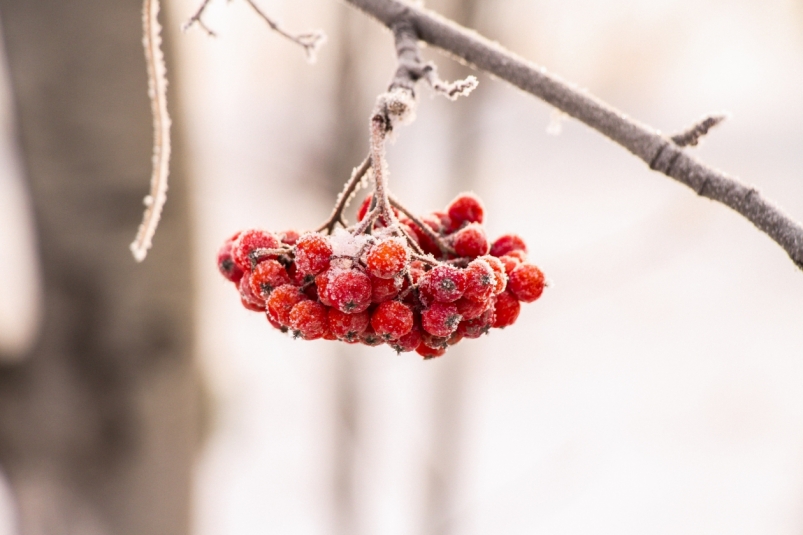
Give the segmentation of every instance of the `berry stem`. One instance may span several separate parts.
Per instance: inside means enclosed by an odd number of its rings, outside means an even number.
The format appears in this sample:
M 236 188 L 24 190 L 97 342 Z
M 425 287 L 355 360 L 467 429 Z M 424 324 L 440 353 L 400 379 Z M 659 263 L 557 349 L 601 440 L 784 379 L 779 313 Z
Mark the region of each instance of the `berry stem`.
M 424 223 L 408 209 L 401 204 L 395 196 L 390 195 L 389 200 L 391 205 L 403 213 L 431 239 L 433 240 L 444 255 L 449 254 L 455 254 L 454 249 L 450 246 L 435 232 L 427 225 Z
M 373 169 L 375 191 L 376 207 L 386 227 L 392 228 L 397 226 L 398 222 L 391 208 L 387 183 L 387 163 L 385 159 L 385 140 L 390 127 L 389 120 L 382 110 L 377 110 L 371 118 L 370 133 L 370 156 Z
M 327 234 L 331 234 L 338 223 L 344 227 L 348 226 L 343 217 L 343 212 L 348 205 L 354 193 L 356 192 L 361 181 L 372 165 L 372 161 L 369 154 L 360 165 L 353 170 L 351 176 L 347 182 L 338 197 L 334 208 L 326 222 L 316 229 L 317 233 L 326 230 Z
M 440 262 L 428 255 L 416 254 L 412 254 L 411 257 L 413 259 L 434 267 L 441 265 L 441 262 Z

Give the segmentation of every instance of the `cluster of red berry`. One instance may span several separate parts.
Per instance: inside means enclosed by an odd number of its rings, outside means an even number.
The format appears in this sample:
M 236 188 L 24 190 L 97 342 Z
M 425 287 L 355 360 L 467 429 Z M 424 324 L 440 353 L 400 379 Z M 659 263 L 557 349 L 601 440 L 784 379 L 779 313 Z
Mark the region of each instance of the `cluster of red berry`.
M 442 212 L 435 212 L 420 219 L 395 212 L 397 222 L 387 226 L 378 220 L 365 233 L 341 228 L 331 234 L 288 231 L 276 234 L 262 230 L 247 230 L 236 234 L 224 243 L 218 254 L 218 265 L 223 276 L 237 285 L 245 308 L 265 313 L 271 326 L 305 340 L 324 339 L 375 346 L 386 343 L 399 352 L 416 351 L 426 359 L 443 355 L 447 348 L 465 338 L 477 338 L 492 328 L 502 328 L 515 323 L 520 311 L 520 303 L 538 300 L 545 286 L 544 274 L 527 260 L 526 243 L 516 234 L 503 235 L 490 244 L 483 227 L 484 207 L 474 194 L 461 194 Z M 357 215 L 362 222 L 372 201 L 370 194 Z

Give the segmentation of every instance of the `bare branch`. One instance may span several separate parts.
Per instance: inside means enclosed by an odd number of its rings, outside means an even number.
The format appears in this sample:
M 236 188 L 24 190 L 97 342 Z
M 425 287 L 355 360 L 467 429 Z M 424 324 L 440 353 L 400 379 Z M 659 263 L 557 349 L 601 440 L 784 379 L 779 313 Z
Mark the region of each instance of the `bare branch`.
M 681 147 L 690 146 L 696 146 L 701 138 L 707 134 L 709 130 L 727 119 L 727 115 L 722 114 L 720 115 L 713 115 L 707 116 L 695 124 L 687 130 L 669 138 L 677 145 Z
M 171 123 L 166 104 L 166 91 L 167 87 L 166 70 L 163 54 L 161 50 L 161 27 L 158 21 L 159 0 L 144 0 L 143 9 L 143 42 L 147 67 L 149 87 L 148 91 L 151 102 L 154 132 L 153 165 L 150 193 L 144 200 L 146 207 L 141 224 L 134 242 L 130 246 L 134 258 L 139 262 L 144 260 L 152 244 L 152 240 L 157 228 L 166 197 L 168 182 L 170 151 L 170 129 Z
M 293 34 L 285 30 L 274 20 L 266 14 L 255 4 L 253 0 L 245 0 L 254 10 L 269 26 L 273 30 L 289 40 L 303 47 L 308 61 L 313 64 L 317 59 L 317 52 L 326 40 L 326 35 L 320 30 L 313 31 L 297 34 Z
M 533 95 L 593 128 L 625 148 L 656 170 L 688 186 L 701 195 L 722 203 L 737 211 L 784 248 L 798 267 L 803 270 L 803 227 L 753 188 L 745 185 L 731 177 L 700 162 L 655 129 L 634 120 L 618 110 L 550 73 L 544 68 L 529 62 L 487 39 L 433 12 L 399 0 L 344 0 L 373 17 L 396 33 L 401 26 L 411 35 L 438 48 L 480 70 L 490 73 Z
M 347 207 L 363 178 L 371 167 L 371 158 L 369 154 L 359 166 L 354 169 L 350 178 L 346 183 L 343 190 L 338 197 L 334 208 L 329 218 L 315 231 L 320 232 L 326 230 L 327 234 L 331 234 L 337 224 L 340 223 L 343 227 L 347 226 L 343 218 L 343 210 Z

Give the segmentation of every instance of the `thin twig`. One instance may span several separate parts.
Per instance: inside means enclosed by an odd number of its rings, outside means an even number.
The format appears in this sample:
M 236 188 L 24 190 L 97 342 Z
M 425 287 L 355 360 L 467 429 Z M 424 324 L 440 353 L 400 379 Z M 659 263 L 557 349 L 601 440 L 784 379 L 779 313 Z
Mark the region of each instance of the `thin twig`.
M 345 228 L 347 225 L 343 217 L 343 212 L 348 205 L 362 180 L 365 175 L 371 167 L 371 158 L 369 154 L 360 165 L 353 170 L 351 176 L 347 182 L 338 197 L 334 208 L 326 222 L 316 229 L 317 232 L 327 231 L 327 234 L 331 234 L 338 222 Z
M 428 43 L 482 71 L 488 72 L 537 97 L 593 128 L 625 148 L 656 170 L 690 187 L 698 194 L 727 205 L 745 217 L 785 249 L 797 266 L 803 271 L 803 225 L 791 218 L 756 190 L 700 162 L 655 129 L 636 121 L 604 102 L 502 47 L 498 44 L 431 11 L 400 0 L 344 0 L 374 18 L 392 30 L 402 23 L 412 28 L 416 38 Z
M 398 227 L 399 232 L 401 233 L 415 253 L 424 255 L 424 252 L 416 240 L 411 236 L 408 230 L 405 225 L 399 224 Z
M 727 119 L 727 115 L 714 115 L 708 116 L 693 125 L 685 131 L 673 136 L 670 138 L 674 143 L 680 147 L 691 146 L 696 146 L 701 138 L 707 134 L 709 130 Z
M 389 198 L 391 205 L 404 214 L 435 243 L 444 255 L 451 254 L 455 254 L 454 250 L 450 245 L 446 243 L 440 235 L 433 230 L 425 223 L 398 201 L 398 199 L 391 195 Z
M 154 140 L 152 161 L 153 165 L 150 192 L 144 201 L 146 208 L 136 237 L 129 247 L 136 261 L 140 262 L 144 260 L 152 244 L 152 240 L 157 228 L 166 199 L 168 180 L 170 153 L 170 131 L 171 121 L 167 110 L 166 97 L 167 84 L 165 63 L 161 47 L 161 27 L 158 21 L 159 0 L 143 0 L 143 38 L 148 76 L 148 93 L 150 98 L 153 118 Z
M 201 18 L 211 0 L 203 0 L 203 1 L 193 16 L 184 23 L 181 28 L 184 32 L 188 31 L 192 26 L 196 24 L 210 36 L 212 37 L 216 37 L 216 33 L 206 26 Z
M 427 255 L 412 254 L 411 257 L 413 260 L 417 260 L 434 267 L 439 266 L 441 263 L 432 257 Z
M 316 30 L 298 34 L 291 33 L 282 28 L 281 25 L 266 14 L 255 4 L 253 0 L 245 0 L 254 10 L 269 26 L 273 30 L 289 40 L 303 47 L 308 61 L 313 64 L 317 59 L 317 52 L 326 40 L 326 36 L 321 30 Z

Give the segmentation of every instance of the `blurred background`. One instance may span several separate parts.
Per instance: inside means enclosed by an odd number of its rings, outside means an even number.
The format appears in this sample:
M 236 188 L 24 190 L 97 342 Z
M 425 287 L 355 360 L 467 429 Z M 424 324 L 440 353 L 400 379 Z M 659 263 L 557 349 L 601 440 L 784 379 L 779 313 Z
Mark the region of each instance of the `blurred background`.
M 136 265 L 127 248 L 136 231 L 150 174 L 151 125 L 140 39 L 140 1 L 0 0 L 4 44 L 0 112 L 0 534 L 340 534 L 725 533 L 800 534 L 803 530 L 803 276 L 780 248 L 743 218 L 655 172 L 619 147 L 533 98 L 482 74 L 476 92 L 454 104 L 422 88 L 417 121 L 401 130 L 389 153 L 392 190 L 419 214 L 442 208 L 460 191 L 473 190 L 485 200 L 489 233 L 519 232 L 553 284 L 538 302 L 524 306 L 516 326 L 458 346 L 433 362 L 381 348 L 292 340 L 240 305 L 236 291 L 216 272 L 215 253 L 226 237 L 245 227 L 314 229 L 327 217 L 341 185 L 367 152 L 367 118 L 395 68 L 391 35 L 338 0 L 260 0 L 259 5 L 293 31 L 321 28 L 330 36 L 315 65 L 307 65 L 300 49 L 269 30 L 244 1 L 213 0 L 203 20 L 218 36 L 178 29 L 197 7 L 196 0 L 166 0 L 163 6 L 175 148 L 166 213 L 147 261 Z M 803 3 L 799 0 L 427 0 L 427 6 L 493 39 L 664 132 L 680 132 L 706 113 L 728 111 L 732 117 L 692 150 L 704 161 L 755 185 L 797 219 L 803 219 Z M 429 48 L 444 78 L 464 77 L 471 71 Z

